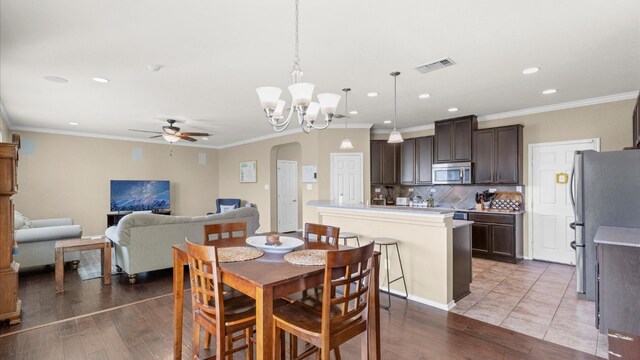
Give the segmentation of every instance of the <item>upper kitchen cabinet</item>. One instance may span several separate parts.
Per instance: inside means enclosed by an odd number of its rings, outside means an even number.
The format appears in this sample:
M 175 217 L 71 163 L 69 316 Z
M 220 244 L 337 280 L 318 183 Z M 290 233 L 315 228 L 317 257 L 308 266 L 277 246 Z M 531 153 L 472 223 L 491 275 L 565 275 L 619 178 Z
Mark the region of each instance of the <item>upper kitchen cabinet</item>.
M 474 184 L 522 184 L 523 160 L 522 150 L 523 142 L 522 138 L 523 132 L 523 125 L 513 125 L 501 127 L 482 129 L 474 132 L 473 151 L 475 178 Z
M 404 185 L 427 185 L 432 184 L 433 145 L 434 137 L 430 136 L 405 140 L 400 146 L 400 183 Z
M 477 128 L 477 119 L 475 115 L 439 121 L 435 122 L 435 163 L 466 162 L 472 161 L 472 142 L 473 133 Z
M 382 140 L 373 140 L 370 145 L 371 157 L 371 184 L 393 185 L 398 183 L 398 169 L 400 161 L 400 151 L 399 144 L 390 144 L 386 141 Z

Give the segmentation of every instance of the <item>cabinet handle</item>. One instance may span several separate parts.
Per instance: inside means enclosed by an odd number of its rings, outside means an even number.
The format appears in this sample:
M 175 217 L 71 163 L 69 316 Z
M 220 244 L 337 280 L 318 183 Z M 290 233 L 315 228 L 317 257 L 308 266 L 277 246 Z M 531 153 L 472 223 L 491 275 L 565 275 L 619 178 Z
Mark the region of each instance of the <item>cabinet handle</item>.
M 613 351 L 608 351 L 609 354 L 613 356 L 621 358 L 622 356 L 622 355 L 612 352 Z

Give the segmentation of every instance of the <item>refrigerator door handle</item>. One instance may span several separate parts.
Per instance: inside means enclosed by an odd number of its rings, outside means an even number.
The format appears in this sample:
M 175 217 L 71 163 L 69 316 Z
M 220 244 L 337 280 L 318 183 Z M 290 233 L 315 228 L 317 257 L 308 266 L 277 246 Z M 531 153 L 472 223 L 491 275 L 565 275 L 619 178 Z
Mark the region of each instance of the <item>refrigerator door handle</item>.
M 574 213 L 574 217 L 576 213 L 576 206 L 574 189 L 575 183 L 574 185 L 575 171 L 575 163 L 572 168 L 571 174 L 570 177 L 570 187 L 569 185 L 571 203 L 573 208 Z

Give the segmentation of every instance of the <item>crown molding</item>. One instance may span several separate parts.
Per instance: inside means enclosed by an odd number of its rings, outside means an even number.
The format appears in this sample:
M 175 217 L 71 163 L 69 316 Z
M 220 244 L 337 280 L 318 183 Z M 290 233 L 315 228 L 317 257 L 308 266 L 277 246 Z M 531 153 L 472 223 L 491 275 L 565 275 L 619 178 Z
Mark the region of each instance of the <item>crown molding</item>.
M 290 135 L 291 135 L 303 132 L 301 128 L 296 128 L 291 130 L 287 130 L 262 136 L 252 138 L 232 143 L 219 146 L 218 149 L 224 149 L 238 146 L 261 141 L 267 140 Z M 353 124 L 348 126 L 351 129 L 370 129 L 374 124 Z M 342 128 L 336 128 L 328 128 L 331 130 L 342 130 Z
M 85 137 L 124 141 L 162 145 L 167 145 L 168 142 L 159 140 L 143 139 L 121 136 L 116 136 L 93 133 L 80 132 L 33 127 L 14 126 L 11 130 L 16 131 L 23 131 L 71 136 Z M 218 149 L 218 147 L 210 145 L 206 145 L 194 144 L 183 141 L 184 142 L 177 142 L 172 145 L 179 146 L 202 148 Z
M 634 99 L 638 96 L 638 91 L 632 91 L 630 92 L 622 93 L 568 102 L 542 106 L 492 114 L 478 116 L 478 121 L 488 121 L 512 117 L 516 117 L 534 114 L 594 105 L 625 100 Z M 401 133 L 406 132 L 413 132 L 434 129 L 434 123 L 430 124 L 398 129 Z M 389 134 L 393 129 L 373 129 L 371 134 Z
M 478 116 L 478 121 L 485 121 L 501 119 L 505 118 L 522 116 L 553 111 L 562 110 L 580 107 L 600 104 L 625 100 L 634 99 L 638 96 L 638 91 L 629 92 L 616 94 L 593 98 L 585 99 L 574 101 L 537 107 L 511 111 L 500 113 Z
M 3 104 L 1 98 L 0 100 L 0 117 L 5 123 L 8 129 L 13 130 L 12 122 L 11 122 L 9 117 Z

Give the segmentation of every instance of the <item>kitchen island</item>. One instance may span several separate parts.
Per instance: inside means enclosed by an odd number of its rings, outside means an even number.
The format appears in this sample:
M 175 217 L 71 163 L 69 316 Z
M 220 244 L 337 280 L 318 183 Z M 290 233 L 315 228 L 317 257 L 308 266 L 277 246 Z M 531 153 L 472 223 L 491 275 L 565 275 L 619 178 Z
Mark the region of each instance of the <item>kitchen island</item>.
M 354 232 L 360 235 L 360 243 L 376 237 L 386 237 L 398 240 L 410 299 L 419 302 L 446 310 L 455 306 L 455 302 L 466 295 L 471 281 L 471 221 L 454 220 L 452 209 L 398 207 L 355 204 L 339 204 L 328 201 L 316 200 L 306 204 L 317 208 L 319 223 L 340 227 L 342 232 Z M 390 252 L 391 261 L 390 266 L 392 279 L 400 275 L 396 252 Z M 404 290 L 401 282 L 396 282 L 391 285 L 391 292 L 404 295 Z M 386 290 L 386 279 L 384 279 L 384 264 L 382 264 L 380 286 L 381 290 Z

